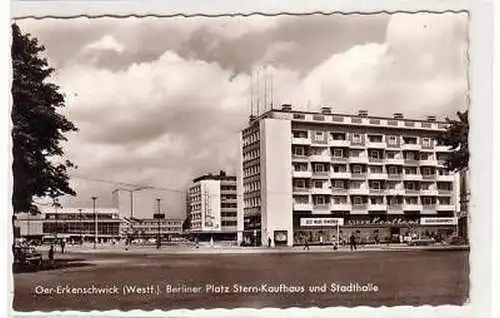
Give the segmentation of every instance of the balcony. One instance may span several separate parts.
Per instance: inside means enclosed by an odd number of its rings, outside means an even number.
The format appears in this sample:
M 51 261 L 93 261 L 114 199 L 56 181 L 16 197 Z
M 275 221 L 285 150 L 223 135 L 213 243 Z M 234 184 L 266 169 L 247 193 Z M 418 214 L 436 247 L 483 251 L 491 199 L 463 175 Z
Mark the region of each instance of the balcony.
M 415 204 L 407 203 L 403 205 L 403 210 L 406 211 L 421 211 L 422 209 L 422 205 L 418 204 Z
M 347 157 L 332 157 L 331 160 L 332 163 L 339 163 L 343 164 L 347 163 L 348 159 Z
M 312 214 L 330 214 L 330 204 L 328 203 L 325 203 L 321 204 L 315 204 L 313 205 L 313 209 Z
M 386 173 L 374 173 L 370 172 L 369 174 L 368 172 L 368 179 L 373 180 L 385 180 L 389 177 L 388 176 Z
M 351 143 L 349 140 L 329 140 L 329 146 L 334 147 L 349 147 Z
M 454 180 L 454 176 L 452 175 L 437 175 L 436 177 L 436 181 L 447 182 L 453 182 Z
M 313 207 L 312 203 L 294 203 L 293 206 L 293 210 L 296 211 L 312 211 Z
M 337 203 L 339 204 L 332 203 L 330 207 L 331 211 L 350 211 L 352 208 L 351 204 L 345 203 Z
M 369 194 L 372 195 L 384 195 L 385 191 L 384 189 L 369 188 Z
M 438 161 L 435 159 L 426 159 L 424 160 L 420 160 L 419 163 L 420 166 L 430 166 L 434 167 L 438 166 Z
M 407 165 L 413 166 L 417 166 L 419 165 L 419 161 L 414 159 L 404 159 L 404 164 Z
M 435 145 L 435 151 L 438 152 L 450 152 L 450 146 L 437 145 L 436 147 Z
M 422 175 L 418 174 L 404 174 L 403 176 L 405 181 L 421 181 L 422 179 Z
M 312 172 L 312 178 L 329 179 L 330 177 L 330 172 L 328 171 L 316 171 Z
M 301 162 L 308 162 L 309 160 L 309 156 L 305 155 L 292 154 L 292 161 Z
M 387 212 L 390 214 L 402 214 L 403 212 L 403 205 L 401 204 L 389 204 L 387 207 Z
M 421 189 L 420 191 L 420 195 L 425 196 L 437 196 L 439 193 L 437 189 Z
M 304 187 L 293 187 L 293 193 L 296 194 L 310 194 L 310 188 Z
M 391 180 L 401 180 L 403 178 L 403 174 L 388 174 L 388 179 Z
M 363 203 L 359 204 L 354 203 L 353 205 L 352 203 L 352 209 L 351 213 L 354 214 L 368 214 L 368 207 L 369 205 L 367 203 Z
M 386 142 L 373 142 L 369 141 L 366 143 L 366 147 L 368 148 L 377 149 L 386 149 L 387 147 L 387 146 Z
M 425 180 L 435 181 L 436 179 L 436 174 L 424 174 L 423 176 L 422 174 L 422 179 Z
M 311 172 L 313 171 L 293 171 L 292 176 L 295 178 L 311 178 L 313 173 Z
M 402 150 L 415 151 L 420 151 L 421 149 L 421 145 L 419 144 L 412 144 L 406 143 L 401 145 Z
M 331 178 L 334 179 L 350 179 L 351 177 L 351 173 L 349 172 L 331 172 L 330 175 Z
M 379 158 L 375 158 L 369 157 L 369 163 L 372 164 L 376 164 L 383 165 L 384 163 L 384 159 Z
M 338 195 L 346 195 L 348 194 L 348 190 L 345 188 L 333 188 L 332 191 L 333 194 Z
M 438 195 L 448 196 L 452 195 L 452 190 L 446 189 L 438 189 L 437 192 L 438 190 Z
M 351 178 L 357 180 L 365 180 L 366 178 L 366 173 L 351 173 Z
M 436 210 L 439 211 L 455 211 L 455 205 L 449 204 L 439 204 L 437 205 L 436 206 Z
M 384 162 L 387 165 L 403 165 L 404 163 L 404 159 L 402 158 L 386 158 Z
M 436 206 L 435 204 L 431 204 L 427 205 L 422 205 L 422 213 L 425 214 L 433 214 L 437 213 Z
M 367 188 L 350 188 L 349 190 L 349 194 L 352 195 L 369 195 L 369 189 Z
M 387 205 L 383 203 L 373 204 L 374 203 L 370 204 L 368 208 L 369 208 L 370 211 L 386 211 L 387 209 Z
M 316 195 L 330 195 L 332 194 L 332 190 L 329 188 L 311 188 L 311 194 Z
M 406 194 L 404 189 L 386 189 L 385 192 L 386 195 L 391 196 L 398 196 Z
M 293 137 L 292 140 L 292 144 L 295 145 L 311 145 L 311 139 L 309 138 L 303 138 Z
M 330 163 L 331 159 L 331 155 L 321 154 L 319 155 L 310 155 L 309 157 L 310 161 L 317 162 L 323 162 Z
M 368 164 L 369 160 L 368 157 L 364 156 L 359 156 L 361 157 L 348 157 L 348 162 L 350 163 L 367 164 Z
M 404 190 L 406 195 L 417 195 L 419 194 L 419 190 L 413 189 L 406 189 Z

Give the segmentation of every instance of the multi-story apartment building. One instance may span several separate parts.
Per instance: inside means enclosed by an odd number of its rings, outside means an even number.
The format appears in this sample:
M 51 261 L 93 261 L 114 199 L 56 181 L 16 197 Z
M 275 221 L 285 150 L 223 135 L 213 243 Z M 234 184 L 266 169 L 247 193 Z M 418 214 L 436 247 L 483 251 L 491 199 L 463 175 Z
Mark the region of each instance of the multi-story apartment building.
M 384 241 L 409 232 L 429 235 L 450 233 L 456 224 L 455 214 L 458 206 L 458 185 L 456 176 L 449 173 L 444 167 L 443 162 L 449 154 L 448 147 L 437 144 L 437 137 L 448 125 L 444 122 L 438 122 L 433 115 L 424 120 L 405 119 L 401 113 L 389 118 L 368 116 L 367 112 L 361 111 L 356 115 L 334 114 L 329 107 L 323 107 L 321 112 L 305 112 L 293 111 L 290 105 L 283 105 L 280 110 L 271 110 L 257 117 L 251 117 L 248 126 L 241 132 L 240 212 L 243 216 L 244 241 L 253 244 L 267 244 L 269 237 L 275 245 L 303 244 L 306 239 L 309 243 L 330 242 L 338 238 L 345 240 L 351 233 L 355 233 L 361 241 Z M 337 235 L 337 223 L 340 230 Z
M 188 192 L 187 201 L 188 210 L 187 213 L 190 217 L 190 227 L 189 232 L 201 240 L 225 240 L 236 241 L 237 237 L 237 192 L 236 185 L 237 181 L 235 176 L 229 176 L 222 170 L 218 175 L 208 174 L 195 178 Z

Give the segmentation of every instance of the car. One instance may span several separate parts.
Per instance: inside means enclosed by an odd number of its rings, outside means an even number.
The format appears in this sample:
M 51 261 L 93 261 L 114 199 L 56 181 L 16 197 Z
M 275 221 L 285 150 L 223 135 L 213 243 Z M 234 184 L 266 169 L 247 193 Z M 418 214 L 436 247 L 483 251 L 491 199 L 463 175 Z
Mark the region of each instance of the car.
M 14 265 L 31 265 L 38 266 L 42 265 L 42 261 L 43 261 L 41 253 L 37 251 L 34 247 L 25 245 L 18 245 L 14 247 Z

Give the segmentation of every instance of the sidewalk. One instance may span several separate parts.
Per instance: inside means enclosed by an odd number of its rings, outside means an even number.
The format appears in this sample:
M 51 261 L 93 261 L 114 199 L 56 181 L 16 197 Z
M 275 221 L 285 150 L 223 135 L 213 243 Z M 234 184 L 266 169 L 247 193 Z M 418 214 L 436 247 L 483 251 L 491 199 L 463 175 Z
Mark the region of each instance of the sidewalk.
M 72 253 L 93 254 L 97 253 L 102 254 L 198 254 L 237 254 L 282 253 L 325 253 L 346 252 L 350 251 L 349 246 L 342 246 L 334 251 L 331 245 L 317 246 L 310 246 L 310 250 L 304 250 L 303 246 L 289 247 L 254 247 L 204 246 L 197 248 L 189 246 L 166 246 L 158 249 L 154 246 L 134 246 L 126 250 L 124 245 L 119 245 L 112 246 L 108 245 L 98 245 L 95 250 L 92 246 L 69 246 L 65 249 L 67 253 Z M 355 252 L 384 251 L 398 251 L 421 250 L 468 250 L 469 246 L 432 245 L 434 246 L 409 246 L 405 244 L 385 244 L 383 245 L 373 245 L 359 246 Z M 38 248 L 42 251 L 46 248 Z M 58 248 L 55 253 L 59 252 Z

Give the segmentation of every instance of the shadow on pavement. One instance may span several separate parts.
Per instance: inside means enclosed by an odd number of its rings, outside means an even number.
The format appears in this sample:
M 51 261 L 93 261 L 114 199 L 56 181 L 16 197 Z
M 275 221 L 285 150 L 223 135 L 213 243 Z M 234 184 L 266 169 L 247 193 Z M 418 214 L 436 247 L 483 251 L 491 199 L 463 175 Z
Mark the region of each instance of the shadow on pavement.
M 44 260 L 41 265 L 21 264 L 13 264 L 13 273 L 21 273 L 34 272 L 54 270 L 58 269 L 73 268 L 88 266 L 95 266 L 95 265 L 87 262 L 82 258 L 67 258 L 65 259 L 57 259 L 51 262 L 47 260 Z

